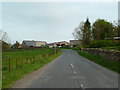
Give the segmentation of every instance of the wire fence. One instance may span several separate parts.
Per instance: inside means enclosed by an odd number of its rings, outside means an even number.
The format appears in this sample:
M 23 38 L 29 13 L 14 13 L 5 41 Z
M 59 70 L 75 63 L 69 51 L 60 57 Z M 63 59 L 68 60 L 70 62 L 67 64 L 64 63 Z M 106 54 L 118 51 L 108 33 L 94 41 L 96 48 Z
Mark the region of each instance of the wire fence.
M 12 70 L 17 70 L 23 68 L 24 68 L 25 65 L 30 64 L 34 64 L 41 60 L 42 58 L 46 58 L 47 57 L 55 54 L 55 52 L 51 52 L 51 53 L 44 54 L 37 56 L 26 57 L 16 58 L 8 58 L 3 61 L 5 63 L 3 63 L 1 67 L 0 65 L 0 69 L 2 69 L 2 73 L 5 74 L 3 73 L 14 71 Z M 57 51 L 58 51 L 58 50 L 57 49 Z

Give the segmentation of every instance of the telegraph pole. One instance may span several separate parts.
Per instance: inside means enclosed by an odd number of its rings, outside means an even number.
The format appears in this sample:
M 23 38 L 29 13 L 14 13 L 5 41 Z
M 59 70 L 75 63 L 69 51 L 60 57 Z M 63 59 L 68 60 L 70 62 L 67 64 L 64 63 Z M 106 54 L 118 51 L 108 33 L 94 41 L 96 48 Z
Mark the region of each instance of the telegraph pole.
M 56 46 L 56 44 L 54 45 L 55 49 L 55 55 L 57 50 L 56 51 L 57 44 Z

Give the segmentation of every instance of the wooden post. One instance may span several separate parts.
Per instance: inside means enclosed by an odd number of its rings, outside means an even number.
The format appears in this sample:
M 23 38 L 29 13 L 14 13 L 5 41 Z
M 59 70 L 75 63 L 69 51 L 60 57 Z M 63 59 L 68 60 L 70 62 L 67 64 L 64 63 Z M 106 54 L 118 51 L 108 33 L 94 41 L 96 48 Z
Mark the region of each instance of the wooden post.
M 41 58 L 41 54 L 39 58 L 40 60 Z
M 41 56 L 37 57 L 40 58 L 38 60 L 40 61 L 41 60 Z
M 16 59 L 16 70 L 17 68 L 17 57 Z
M 9 59 L 9 67 L 8 68 L 10 73 L 10 57 Z
M 30 57 L 30 63 L 32 63 L 32 57 Z
M 26 58 L 26 65 L 28 62 L 28 58 Z
M 36 63 L 36 61 L 34 57 L 33 58 L 34 63 Z
M 22 68 L 23 66 L 23 59 L 25 58 L 21 58 L 22 60 Z

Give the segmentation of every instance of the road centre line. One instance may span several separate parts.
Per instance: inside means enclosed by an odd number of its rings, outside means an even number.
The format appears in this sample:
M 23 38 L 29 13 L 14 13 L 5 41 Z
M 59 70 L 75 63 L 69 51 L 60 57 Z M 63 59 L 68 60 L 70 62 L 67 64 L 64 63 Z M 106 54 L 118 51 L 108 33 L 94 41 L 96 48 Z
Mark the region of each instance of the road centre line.
M 70 52 L 69 55 L 70 57 Z
M 73 68 L 73 73 L 76 74 L 77 73 L 74 69 L 73 65 L 71 63 L 72 70 Z
M 78 73 L 74 70 L 73 64 L 70 64 L 73 70 L 73 73 L 76 74 Z M 82 89 L 83 90 L 85 89 L 81 83 L 80 86 Z
M 74 71 L 74 74 L 78 73 Z
M 73 65 L 71 64 L 72 69 L 73 67 Z
M 80 86 L 82 89 L 85 89 L 81 83 Z

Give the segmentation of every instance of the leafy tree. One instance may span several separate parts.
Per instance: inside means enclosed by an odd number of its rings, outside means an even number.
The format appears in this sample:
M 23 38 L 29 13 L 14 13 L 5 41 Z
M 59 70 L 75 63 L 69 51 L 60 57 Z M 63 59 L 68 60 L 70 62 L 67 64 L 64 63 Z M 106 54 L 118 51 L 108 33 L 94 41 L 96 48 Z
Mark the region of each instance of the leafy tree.
M 92 40 L 89 45 L 90 49 L 91 47 L 94 48 L 98 48 L 110 46 L 113 46 L 117 43 L 113 43 L 112 40 Z
M 113 24 L 106 21 L 102 19 L 99 19 L 95 21 L 92 28 L 92 35 L 94 40 L 102 40 L 109 39 L 113 39 L 113 38 L 115 35 Z

